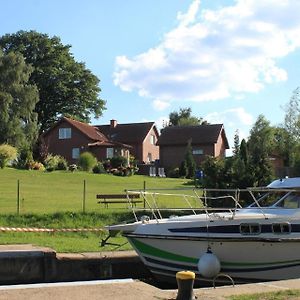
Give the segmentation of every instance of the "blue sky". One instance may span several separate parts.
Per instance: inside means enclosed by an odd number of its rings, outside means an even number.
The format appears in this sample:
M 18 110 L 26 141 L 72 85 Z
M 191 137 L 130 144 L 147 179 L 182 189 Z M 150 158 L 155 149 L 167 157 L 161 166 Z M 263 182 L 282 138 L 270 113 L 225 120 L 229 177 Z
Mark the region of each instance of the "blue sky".
M 93 124 L 104 124 L 115 118 L 119 123 L 155 121 L 160 128 L 163 120 L 167 120 L 169 113 L 182 107 L 191 107 L 193 115 L 202 117 L 212 123 L 223 123 L 231 146 L 233 146 L 233 135 L 238 128 L 241 138 L 247 137 L 249 131 L 259 114 L 264 114 L 273 126 L 282 123 L 284 116 L 283 106 L 288 102 L 294 89 L 299 86 L 300 60 L 300 20 L 299 16 L 300 1 L 295 0 L 153 0 L 17 0 L 10 1 L 0 0 L 0 35 L 17 32 L 19 30 L 33 30 L 53 36 L 59 36 L 63 44 L 70 44 L 72 53 L 77 61 L 82 61 L 100 79 L 101 97 L 107 101 L 107 109 L 101 119 L 93 120 Z

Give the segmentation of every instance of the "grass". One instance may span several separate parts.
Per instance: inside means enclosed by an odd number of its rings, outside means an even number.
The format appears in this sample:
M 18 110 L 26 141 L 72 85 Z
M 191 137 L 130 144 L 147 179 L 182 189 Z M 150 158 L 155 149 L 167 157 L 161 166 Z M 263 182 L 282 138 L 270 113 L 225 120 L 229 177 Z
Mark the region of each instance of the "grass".
M 144 176 L 120 177 L 103 174 L 95 174 L 83 172 L 71 172 L 60 171 L 49 173 L 45 172 L 21 170 L 7 168 L 0 170 L 0 226 L 13 227 L 63 228 L 101 228 L 106 225 L 119 223 L 133 218 L 132 212 L 128 211 L 126 205 L 111 205 L 106 209 L 97 203 L 96 194 L 124 193 L 124 189 L 143 189 L 145 181 L 147 189 L 177 189 L 186 187 L 187 180 L 166 178 L 155 178 Z M 49 247 L 59 252 L 81 252 L 111 250 L 116 246 L 107 246 L 99 249 L 99 241 L 108 233 L 42 233 L 2 232 L 0 236 L 0 244 L 17 244 L 26 243 Z M 164 199 L 160 199 L 160 206 L 177 205 L 175 198 L 167 195 Z M 18 180 L 20 185 L 20 214 L 17 216 L 17 184 Z M 85 213 L 83 213 L 83 185 L 84 179 L 86 183 L 85 206 Z M 122 237 L 117 237 L 113 242 L 125 244 L 126 240 Z M 121 249 L 131 249 L 128 244 Z
M 20 203 L 21 213 L 53 213 L 66 211 L 79 212 L 83 210 L 83 201 L 84 179 L 86 183 L 85 206 L 87 212 L 101 211 L 101 207 L 97 203 L 95 195 L 100 193 L 104 194 L 123 193 L 125 189 L 129 190 L 136 189 L 143 189 L 145 181 L 147 189 L 164 189 L 168 188 L 172 189 L 183 188 L 187 180 L 167 178 L 157 178 L 142 176 L 121 177 L 103 174 L 102 175 L 83 172 L 76 172 L 72 173 L 64 171 L 48 172 L 20 170 L 5 168 L 7 169 L 0 169 L 0 213 L 15 213 L 17 210 L 17 182 L 19 179 L 20 187 Z
M 243 295 L 233 296 L 227 297 L 227 299 L 234 300 L 293 300 L 300 299 L 300 290 L 286 290 L 284 291 L 272 292 L 256 294 L 247 295 Z

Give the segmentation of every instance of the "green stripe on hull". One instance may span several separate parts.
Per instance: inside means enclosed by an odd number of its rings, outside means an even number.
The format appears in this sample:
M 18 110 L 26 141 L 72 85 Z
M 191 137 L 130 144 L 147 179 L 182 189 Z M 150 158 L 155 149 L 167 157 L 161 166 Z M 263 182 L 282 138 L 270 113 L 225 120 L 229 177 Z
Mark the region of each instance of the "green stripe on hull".
M 134 238 L 129 238 L 132 243 L 141 253 L 146 254 L 160 258 L 174 261 L 179 262 L 186 262 L 196 264 L 198 263 L 199 258 L 188 257 L 186 256 L 180 255 L 163 250 L 157 248 L 146 244 Z M 221 261 L 221 267 L 241 267 L 239 268 L 246 267 L 258 267 L 265 266 L 278 265 L 291 264 L 300 263 L 300 260 L 291 260 L 287 261 L 265 262 L 231 262 Z
M 198 259 L 185 256 L 179 255 L 166 251 L 159 249 L 141 242 L 135 239 L 131 238 L 131 241 L 136 248 L 141 252 L 149 255 L 170 260 L 184 262 L 193 263 L 197 264 L 198 260 Z

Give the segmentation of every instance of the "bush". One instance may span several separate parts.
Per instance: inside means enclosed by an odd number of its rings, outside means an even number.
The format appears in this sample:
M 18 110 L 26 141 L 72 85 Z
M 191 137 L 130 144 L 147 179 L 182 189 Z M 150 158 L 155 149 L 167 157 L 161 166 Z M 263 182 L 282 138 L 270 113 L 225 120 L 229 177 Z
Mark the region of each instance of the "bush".
M 117 157 L 112 157 L 110 160 L 111 167 L 113 168 L 126 167 L 128 164 L 128 162 L 126 158 L 122 156 L 115 156 Z
M 11 162 L 17 158 L 17 149 L 14 147 L 7 144 L 4 144 L 0 145 L 0 167 L 2 168 L 6 167 L 9 163 L 10 162 Z
M 89 152 L 85 152 L 80 155 L 78 163 L 82 170 L 85 171 L 91 171 L 93 168 L 97 163 L 97 159 Z
M 102 163 L 100 162 L 98 162 L 93 168 L 93 170 L 92 168 L 93 173 L 97 174 L 101 174 L 106 173 L 106 172 Z
M 76 171 L 78 168 L 76 164 L 72 164 L 70 165 L 69 166 L 69 170 L 72 172 Z
M 44 163 L 46 170 L 50 172 L 56 170 L 67 170 L 67 163 L 65 159 L 61 156 L 60 155 L 56 155 L 49 154 L 46 158 L 44 162 Z
M 40 162 L 34 161 L 30 161 L 32 162 L 29 162 L 27 167 L 29 168 L 27 169 L 34 170 L 44 171 L 45 169 L 44 165 Z
M 68 168 L 68 164 L 65 158 L 61 156 L 59 156 L 57 166 L 57 170 L 67 170 Z
M 167 175 L 167 177 L 174 178 L 179 178 L 179 168 L 173 168 L 175 169 L 168 170 Z
M 16 167 L 20 169 L 30 169 L 30 164 L 34 163 L 32 151 L 27 147 L 24 147 L 20 149 L 16 164 Z

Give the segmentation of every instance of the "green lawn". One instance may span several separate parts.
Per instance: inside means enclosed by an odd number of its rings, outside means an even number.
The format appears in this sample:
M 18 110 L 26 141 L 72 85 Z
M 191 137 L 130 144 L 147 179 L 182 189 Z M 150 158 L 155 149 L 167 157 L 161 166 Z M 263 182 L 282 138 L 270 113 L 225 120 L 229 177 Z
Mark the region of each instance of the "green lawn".
M 104 208 L 98 205 L 96 200 L 95 195 L 101 193 L 105 194 L 120 193 L 124 193 L 125 189 L 129 190 L 134 189 L 143 189 L 145 180 L 147 189 L 164 189 L 168 188 L 173 189 L 184 188 L 184 184 L 188 180 L 167 178 L 156 178 L 145 176 L 120 177 L 111 175 L 101 174 L 95 174 L 83 172 L 76 172 L 72 173 L 65 171 L 47 172 L 20 170 L 7 168 L 5 169 L 0 169 L 0 214 L 7 213 L 15 213 L 17 210 L 17 182 L 19 179 L 20 185 L 20 209 L 21 213 L 51 213 L 67 211 L 77 212 L 82 211 L 83 203 L 84 179 L 86 183 L 86 193 L 85 202 L 86 212 L 91 212 L 100 211 Z M 122 205 L 117 206 L 122 208 Z
M 132 213 L 128 211 L 127 206 L 122 204 L 112 205 L 107 209 L 97 203 L 96 194 L 123 193 L 125 189 L 143 189 L 145 181 L 147 189 L 175 189 L 186 188 L 187 180 L 166 178 L 155 178 L 144 176 L 120 177 L 116 176 L 81 172 L 69 172 L 59 171 L 50 173 L 37 171 L 18 170 L 7 168 L 0 170 L 0 226 L 17 227 L 62 228 L 100 228 L 106 225 L 113 224 L 133 219 Z M 114 246 L 99 248 L 99 241 L 107 233 L 24 233 L 2 232 L 0 236 L 0 244 L 28 243 L 52 248 L 59 252 L 74 252 L 112 250 Z M 183 206 L 181 202 L 176 204 L 173 196 L 168 196 L 158 201 L 163 208 L 170 205 Z M 17 215 L 17 185 L 18 179 L 20 184 L 20 215 Z M 83 214 L 83 201 L 84 179 L 86 183 L 85 212 Z M 123 237 L 118 237 L 115 242 L 120 243 L 127 242 Z M 131 247 L 127 245 L 121 249 L 128 249 Z

